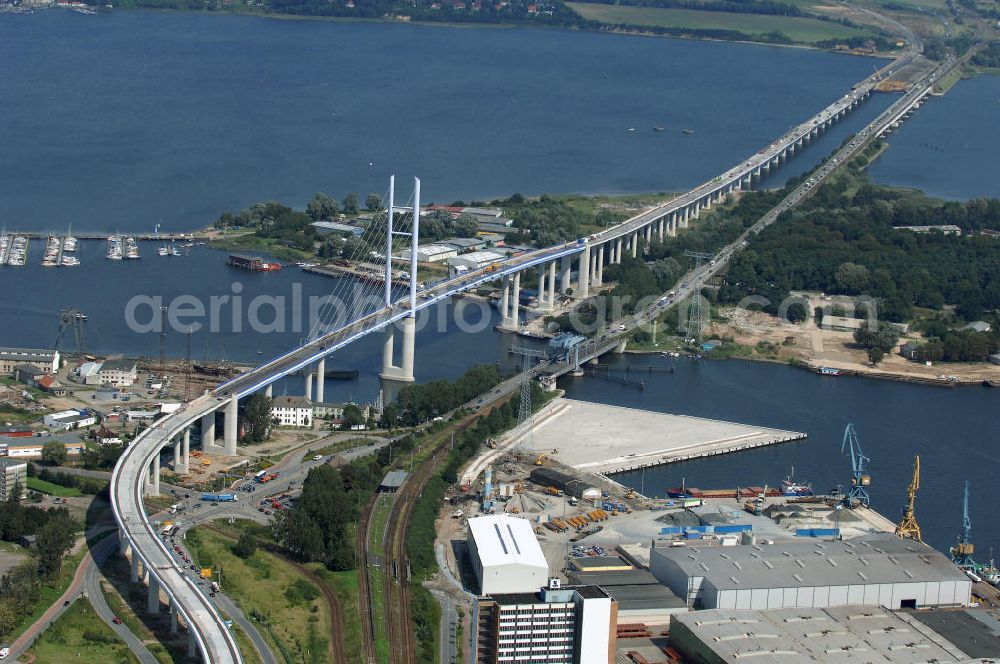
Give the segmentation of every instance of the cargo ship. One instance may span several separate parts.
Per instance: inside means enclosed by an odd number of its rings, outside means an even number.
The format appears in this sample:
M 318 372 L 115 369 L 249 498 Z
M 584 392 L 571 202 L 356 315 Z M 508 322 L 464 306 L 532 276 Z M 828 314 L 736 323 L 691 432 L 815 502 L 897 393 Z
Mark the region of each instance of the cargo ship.
M 250 271 L 259 272 L 266 272 L 278 271 L 283 268 L 280 263 L 266 261 L 262 258 L 258 256 L 250 256 L 242 254 L 230 254 L 227 262 L 230 266 Z

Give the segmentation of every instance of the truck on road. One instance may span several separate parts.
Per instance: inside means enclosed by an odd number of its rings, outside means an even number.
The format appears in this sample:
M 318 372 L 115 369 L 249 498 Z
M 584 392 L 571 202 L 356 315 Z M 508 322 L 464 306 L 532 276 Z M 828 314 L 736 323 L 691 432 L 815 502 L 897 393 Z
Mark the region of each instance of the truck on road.
M 238 500 L 237 494 L 204 494 L 200 497 L 202 501 L 213 502 L 234 502 Z

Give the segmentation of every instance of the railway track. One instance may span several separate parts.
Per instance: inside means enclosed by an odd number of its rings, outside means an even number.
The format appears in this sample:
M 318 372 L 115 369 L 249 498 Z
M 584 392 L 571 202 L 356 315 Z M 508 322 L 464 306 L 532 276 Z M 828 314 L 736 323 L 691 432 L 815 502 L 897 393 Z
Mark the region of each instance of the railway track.
M 360 513 L 356 537 L 356 564 L 358 568 L 359 597 L 359 613 L 361 624 L 362 647 L 364 664 L 377 664 L 377 658 L 375 644 L 375 619 L 372 612 L 371 587 L 368 571 L 368 546 L 370 518 L 377 499 L 377 493 L 372 495 Z
M 410 572 L 409 562 L 406 552 L 406 537 L 413 508 L 427 483 L 446 459 L 445 446 L 450 440 L 452 435 L 462 432 L 480 417 L 489 413 L 498 402 L 494 402 L 437 433 L 432 454 L 415 468 L 395 497 L 394 507 L 387 520 L 384 532 L 385 555 L 384 570 L 386 580 L 384 586 L 387 630 L 390 643 L 390 664 L 415 664 L 417 647 L 411 614 Z
M 330 606 L 330 637 L 329 653 L 334 664 L 347 664 L 348 660 L 343 640 L 343 619 L 342 608 L 335 593 L 323 579 L 302 564 L 288 558 L 278 549 L 272 545 L 263 545 L 268 551 L 291 565 L 298 571 L 316 585 Z M 209 530 L 235 542 L 236 538 L 229 532 L 210 523 L 200 523 L 199 527 Z

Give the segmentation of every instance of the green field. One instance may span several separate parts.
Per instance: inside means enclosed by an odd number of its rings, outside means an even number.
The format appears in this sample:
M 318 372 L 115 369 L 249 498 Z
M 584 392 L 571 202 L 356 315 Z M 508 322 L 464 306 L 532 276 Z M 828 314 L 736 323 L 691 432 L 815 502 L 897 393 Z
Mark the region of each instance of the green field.
M 82 495 L 81 491 L 74 487 L 67 487 L 42 480 L 36 477 L 28 477 L 26 480 L 27 489 L 60 497 L 77 497 Z
M 333 573 L 320 564 L 312 564 L 308 566 L 329 585 L 337 596 L 341 610 L 344 649 L 346 653 L 355 655 L 352 661 L 362 662 L 362 642 L 358 595 L 359 591 L 358 570 L 352 570 Z
M 753 36 L 779 31 L 792 40 L 801 43 L 812 43 L 832 39 L 869 35 L 866 31 L 812 18 L 729 13 L 680 9 L 665 9 L 568 2 L 568 6 L 586 19 L 610 24 L 708 30 L 734 30 Z
M 256 621 L 258 630 L 272 646 L 280 661 L 308 664 L 330 661 L 328 637 L 329 607 L 322 597 L 319 590 L 291 565 L 274 555 L 261 550 L 245 560 L 233 555 L 231 547 L 235 540 L 203 528 L 197 528 L 187 533 L 186 542 L 200 567 L 210 567 L 217 571 L 223 568 L 222 583 L 224 592 L 239 604 L 248 619 Z M 299 589 L 304 587 L 308 590 L 309 598 Z
M 64 614 L 43 633 L 27 655 L 35 657 L 34 664 L 62 664 L 72 661 L 115 662 L 138 662 L 137 658 L 130 652 L 128 648 L 106 624 L 97 617 L 89 601 L 80 598 Z

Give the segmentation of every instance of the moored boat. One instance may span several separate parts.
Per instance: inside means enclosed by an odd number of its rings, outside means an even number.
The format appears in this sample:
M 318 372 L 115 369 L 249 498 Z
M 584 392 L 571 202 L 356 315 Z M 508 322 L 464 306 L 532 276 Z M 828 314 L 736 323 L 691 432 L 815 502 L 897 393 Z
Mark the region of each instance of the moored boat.
M 794 481 L 794 467 L 792 467 L 789 475 L 781 481 L 783 495 L 788 496 L 809 496 L 814 494 L 811 483 L 801 483 Z

